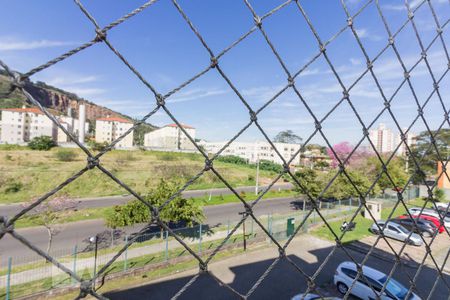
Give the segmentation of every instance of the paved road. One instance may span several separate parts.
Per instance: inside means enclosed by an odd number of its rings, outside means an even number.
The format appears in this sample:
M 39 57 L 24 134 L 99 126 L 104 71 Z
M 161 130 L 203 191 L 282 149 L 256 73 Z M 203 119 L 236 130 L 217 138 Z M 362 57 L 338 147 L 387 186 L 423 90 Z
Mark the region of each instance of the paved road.
M 70 254 L 75 244 L 84 245 L 83 240 L 106 229 L 102 220 L 90 220 L 74 223 L 70 223 L 64 226 L 62 231 L 54 239 L 52 249 L 52 253 L 57 256 Z M 244 210 L 242 204 L 238 203 L 220 205 L 203 207 L 206 217 L 205 223 L 212 227 L 221 224 L 227 224 L 228 221 L 233 222 L 240 220 L 239 212 Z M 36 257 L 34 253 L 9 235 L 7 235 L 2 238 L 0 245 L 0 260 L 0 264 L 4 262 L 8 256 L 12 256 L 16 258 L 16 263 L 29 261 Z M 255 215 L 259 216 L 271 213 L 285 213 L 291 211 L 296 211 L 291 207 L 291 203 L 295 198 L 289 197 L 287 198 L 280 198 L 262 201 L 255 206 Z M 47 234 L 45 228 L 39 227 L 37 228 L 19 229 L 18 232 L 35 245 L 40 248 L 45 250 L 47 243 Z M 142 225 L 127 228 L 125 231 L 129 234 L 135 232 L 142 228 Z
M 122 196 L 115 196 L 92 198 L 86 198 L 78 200 L 77 208 L 80 209 L 93 208 L 106 207 L 123 204 L 134 198 L 133 196 L 127 195 Z M 219 195 L 225 195 L 233 193 L 227 188 L 213 188 L 215 189 L 203 190 L 190 190 L 183 192 L 183 197 L 200 197 L 211 194 L 212 196 Z M 16 214 L 23 209 L 22 204 L 13 204 L 9 205 L 0 205 L 0 216 L 6 216 L 10 217 Z M 292 184 L 288 183 L 281 183 L 274 185 L 272 189 L 277 190 L 284 190 L 292 188 Z M 234 189 L 238 192 L 243 191 L 247 193 L 256 191 L 254 186 L 245 186 L 243 187 L 237 187 Z M 259 189 L 261 190 L 265 187 L 263 186 Z

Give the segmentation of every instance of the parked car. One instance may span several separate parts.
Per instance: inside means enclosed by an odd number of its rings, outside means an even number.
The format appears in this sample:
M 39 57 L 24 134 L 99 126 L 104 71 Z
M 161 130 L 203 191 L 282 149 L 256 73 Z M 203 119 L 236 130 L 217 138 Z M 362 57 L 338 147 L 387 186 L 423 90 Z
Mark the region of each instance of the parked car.
M 431 222 L 437 226 L 438 226 L 439 233 L 441 233 L 445 231 L 445 229 L 443 225 L 441 225 L 440 220 L 437 218 L 432 216 L 424 215 L 419 215 L 421 216 L 416 215 L 414 216 L 413 214 L 413 218 L 418 218 L 426 220 Z M 405 215 L 403 216 L 409 217 L 409 215 Z
M 293 300 L 317 300 L 321 299 L 328 300 L 342 300 L 342 298 L 334 297 L 322 297 L 316 294 L 311 294 L 313 293 L 306 294 L 303 293 L 301 294 L 296 295 L 290 299 Z
M 434 217 L 439 220 L 443 217 L 437 211 L 430 209 L 425 209 L 420 213 L 422 208 L 416 207 L 412 208 L 409 208 L 408 210 L 410 214 L 414 216 L 417 215 L 425 215 Z M 443 219 L 445 227 L 450 228 L 450 217 L 444 217 Z
M 435 204 L 437 208 L 445 211 L 446 210 L 448 209 L 446 208 L 450 206 L 450 203 L 442 203 L 439 202 L 435 203 Z
M 383 234 L 387 237 L 401 241 L 405 241 L 409 244 L 417 246 L 422 246 L 423 242 L 420 236 L 416 233 L 412 233 L 401 225 L 393 222 L 392 221 L 388 221 L 386 226 L 383 231 Z M 370 231 L 375 234 L 379 234 L 380 232 L 378 225 L 382 229 L 386 222 L 387 221 L 379 220 L 371 226 Z
M 366 266 L 362 266 L 363 275 L 358 278 L 350 292 L 351 294 L 364 300 L 380 299 L 383 300 L 405 300 L 409 290 L 393 278 L 388 279 L 387 275 L 375 269 Z M 341 294 L 346 294 L 349 289 L 355 280 L 357 275 L 357 267 L 355 263 L 347 261 L 340 264 L 335 271 L 334 279 L 334 283 Z M 422 300 L 416 294 L 411 292 L 407 300 Z M 382 294 L 381 292 L 382 288 L 387 280 L 387 284 Z M 372 287 L 369 286 L 369 282 Z
M 423 219 L 417 218 L 414 219 L 403 215 L 404 216 L 400 216 L 397 218 L 389 220 L 400 225 L 401 225 L 408 230 L 416 233 L 420 233 L 424 236 L 426 237 L 430 237 L 434 236 L 437 231 L 437 227 L 431 222 Z

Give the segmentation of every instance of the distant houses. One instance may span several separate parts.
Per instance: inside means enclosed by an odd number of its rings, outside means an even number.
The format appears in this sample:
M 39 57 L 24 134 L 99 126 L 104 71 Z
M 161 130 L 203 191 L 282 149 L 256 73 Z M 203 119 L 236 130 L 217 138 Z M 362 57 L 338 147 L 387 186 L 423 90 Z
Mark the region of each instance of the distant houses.
M 95 133 L 95 141 L 99 143 L 108 143 L 108 144 L 122 136 L 126 132 L 133 127 L 133 122 L 127 119 L 118 117 L 109 117 L 100 118 L 96 120 Z M 117 148 L 133 148 L 133 132 L 131 132 L 122 138 L 115 146 Z
M 172 151 L 196 151 L 196 147 L 177 124 L 169 124 L 160 128 L 148 133 L 144 134 L 144 146 L 150 149 Z M 196 129 L 190 125 L 180 124 L 184 130 L 191 138 L 195 140 L 196 133 Z
M 2 109 L 2 118 L 0 122 L 1 129 L 0 138 L 0 143 L 17 144 L 25 144 L 32 140 L 33 138 L 43 136 L 49 136 L 56 142 L 59 144 L 70 142 L 69 137 L 64 133 L 62 129 L 58 128 L 55 123 L 46 116 L 39 108 L 35 107 L 29 108 L 24 107 L 20 108 L 10 108 Z M 78 136 L 80 135 L 80 129 L 85 131 L 82 133 L 87 133 L 89 127 L 87 122 L 81 125 L 78 119 L 76 119 L 70 116 L 57 116 L 61 124 L 68 132 Z

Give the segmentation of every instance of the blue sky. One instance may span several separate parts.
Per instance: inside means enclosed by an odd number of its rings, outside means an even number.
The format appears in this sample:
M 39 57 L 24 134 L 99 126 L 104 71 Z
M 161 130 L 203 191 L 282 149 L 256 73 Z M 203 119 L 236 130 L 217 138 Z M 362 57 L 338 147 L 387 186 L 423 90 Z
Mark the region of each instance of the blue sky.
M 166 0 L 161 0 L 109 32 L 108 39 L 160 93 L 165 94 L 207 67 L 210 62 L 209 55 L 171 2 Z M 12 68 L 23 73 L 94 38 L 94 28 L 73 1 L 42 0 L 38 1 L 13 0 L 1 2 L 2 11 L 7 12 L 0 20 L 0 58 Z M 104 44 L 99 43 L 33 76 L 31 80 L 40 80 L 75 93 L 93 102 L 135 117 L 141 117 L 156 106 L 150 92 Z M 217 71 L 213 69 L 166 100 L 169 110 L 182 122 L 197 127 L 197 137 L 215 141 L 229 139 L 248 122 L 249 116 L 245 107 Z M 260 32 L 257 30 L 219 60 L 221 68 L 255 111 L 286 85 L 287 77 Z M 178 2 L 216 55 L 253 27 L 253 16 L 242 0 L 227 1 L 182 0 Z M 263 21 L 263 27 L 291 73 L 295 73 L 318 53 L 318 44 L 295 3 L 291 3 Z M 296 85 L 314 113 L 320 120 L 342 97 L 342 90 L 323 57 L 320 57 L 296 78 Z M 314 131 L 314 125 L 311 117 L 292 89 L 288 90 L 259 114 L 259 122 L 271 137 L 281 130 L 290 129 L 305 139 Z M 327 47 L 327 53 L 345 85 L 350 86 L 366 68 L 366 61 L 351 32 L 348 28 Z M 299 0 L 322 40 L 326 41 L 347 24 L 347 18 L 339 1 L 323 1 Z M 354 25 L 370 58 L 374 58 L 387 43 L 389 37 L 373 2 L 354 21 Z M 323 124 L 323 128 L 331 143 L 343 141 L 357 142 L 362 136 L 362 130 L 348 104 L 344 102 Z M 350 92 L 350 98 L 367 126 L 383 107 L 382 99 L 371 76 L 367 74 Z M 81 1 L 102 27 L 141 5 L 146 1 L 97 1 Z M 374 64 L 374 71 L 389 98 L 403 79 L 403 72 L 392 50 L 388 49 Z M 408 86 L 404 85 L 392 102 L 392 108 L 402 127 L 408 127 L 417 113 L 417 106 Z M 408 69 L 419 59 L 421 51 L 412 27 L 409 23 L 396 39 L 396 45 Z M 423 42 L 427 46 L 436 34 L 436 25 L 426 2 L 417 11 L 414 18 Z M 424 61 L 410 74 L 419 102 L 423 103 L 432 90 L 432 82 Z M 379 1 L 393 33 L 407 18 L 407 12 L 402 1 Z M 437 39 L 427 54 L 435 76 L 439 78 L 448 67 L 441 41 Z M 443 121 L 443 111 L 437 97 L 433 96 L 424 113 L 433 130 Z M 442 25 L 450 16 L 450 4 L 445 0 L 432 0 L 439 21 Z M 252 0 L 251 4 L 258 15 L 263 15 L 283 1 L 258 1 Z M 439 86 L 445 105 L 449 106 L 450 80 L 446 76 Z M 238 140 L 249 141 L 264 138 L 253 125 Z M 162 125 L 173 122 L 161 111 L 149 119 L 149 124 Z M 366 1 L 348 0 L 347 4 L 351 14 L 355 13 Z M 385 112 L 377 123 L 383 122 L 394 129 L 391 117 Z M 411 131 L 420 133 L 425 127 L 419 120 Z M 409 2 L 414 9 L 421 1 L 414 0 Z M 443 35 L 446 43 L 450 38 L 446 28 Z M 311 141 L 325 144 L 319 136 Z

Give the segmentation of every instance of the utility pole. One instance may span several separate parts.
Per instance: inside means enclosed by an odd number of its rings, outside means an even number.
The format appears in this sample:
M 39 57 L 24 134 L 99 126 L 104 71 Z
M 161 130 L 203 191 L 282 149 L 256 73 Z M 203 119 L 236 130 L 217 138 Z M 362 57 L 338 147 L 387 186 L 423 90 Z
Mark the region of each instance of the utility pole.
M 246 245 L 246 235 L 245 224 L 245 220 L 242 225 L 243 231 L 243 244 L 244 250 L 245 252 L 247 248 Z M 237 214 L 244 216 L 248 215 L 247 214 L 245 211 L 244 212 L 240 212 Z
M 259 185 L 259 157 L 257 157 L 257 162 L 256 175 L 255 190 L 255 195 L 258 195 Z

